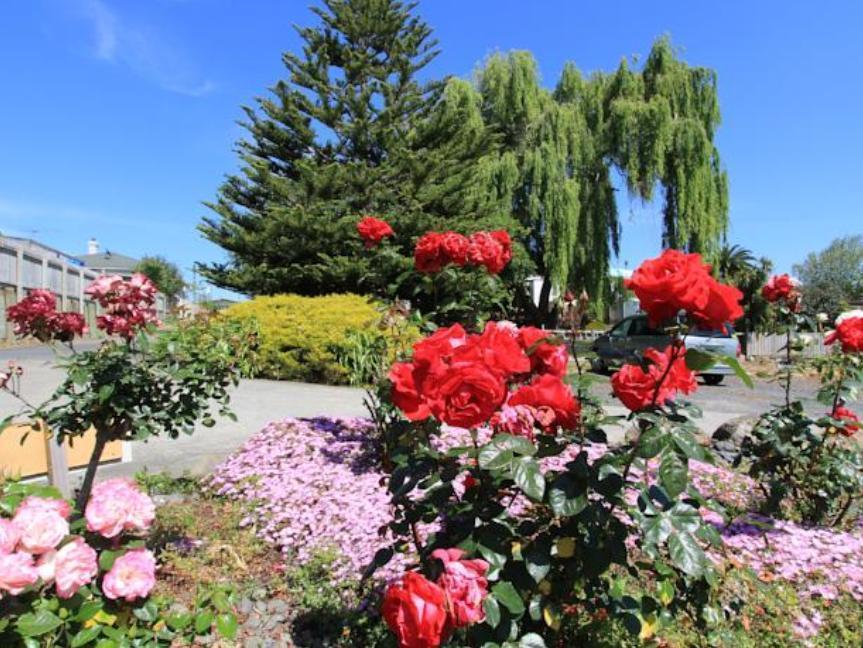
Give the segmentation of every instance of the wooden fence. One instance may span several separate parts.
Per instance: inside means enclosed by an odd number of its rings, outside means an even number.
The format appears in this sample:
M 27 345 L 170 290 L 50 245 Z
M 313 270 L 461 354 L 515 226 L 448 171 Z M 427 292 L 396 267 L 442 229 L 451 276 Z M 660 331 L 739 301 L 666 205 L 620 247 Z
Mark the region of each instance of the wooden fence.
M 747 337 L 747 355 L 751 357 L 775 357 L 785 355 L 786 335 L 751 333 Z M 809 341 L 799 355 L 809 358 L 824 356 L 826 352 L 823 333 L 807 333 L 801 334 Z

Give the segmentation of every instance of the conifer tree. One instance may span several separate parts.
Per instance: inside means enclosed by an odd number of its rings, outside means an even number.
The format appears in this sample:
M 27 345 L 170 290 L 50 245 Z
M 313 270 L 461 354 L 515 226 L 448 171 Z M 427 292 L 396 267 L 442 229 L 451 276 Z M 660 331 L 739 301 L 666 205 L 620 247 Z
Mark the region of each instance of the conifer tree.
M 313 8 L 320 24 L 298 30 L 304 42 L 301 55 L 287 52 L 283 59 L 288 72 L 254 108 L 245 108 L 248 137 L 237 146 L 243 163 L 242 172 L 227 178 L 200 229 L 205 236 L 229 252 L 229 262 L 202 267 L 202 274 L 217 285 L 249 294 L 288 292 L 318 294 L 345 291 L 370 291 L 371 262 L 352 228 L 361 214 L 377 214 L 389 220 L 397 232 L 395 243 L 404 253 L 404 263 L 388 269 L 391 280 L 407 267 L 414 237 L 446 220 L 455 230 L 482 227 L 488 193 L 480 190 L 474 161 L 490 149 L 475 93 L 465 81 L 420 83 L 416 76 L 438 53 L 430 28 L 414 14 L 415 4 L 388 0 L 325 0 L 321 8 Z

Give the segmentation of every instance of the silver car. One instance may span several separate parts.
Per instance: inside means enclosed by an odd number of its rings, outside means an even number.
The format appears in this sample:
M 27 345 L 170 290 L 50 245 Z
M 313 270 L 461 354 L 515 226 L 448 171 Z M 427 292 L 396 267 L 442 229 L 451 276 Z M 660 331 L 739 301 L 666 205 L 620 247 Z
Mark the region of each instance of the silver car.
M 611 330 L 597 338 L 592 347 L 596 357 L 594 361 L 594 370 L 604 372 L 628 362 L 638 361 L 645 350 L 650 347 L 662 350 L 670 344 L 670 336 L 650 327 L 646 315 L 641 314 L 623 318 Z M 720 355 L 735 357 L 740 356 L 740 345 L 729 325 L 729 331 L 696 330 L 689 333 L 685 339 L 686 347 Z M 734 373 L 728 365 L 718 363 L 700 373 L 707 385 L 719 385 L 725 376 Z

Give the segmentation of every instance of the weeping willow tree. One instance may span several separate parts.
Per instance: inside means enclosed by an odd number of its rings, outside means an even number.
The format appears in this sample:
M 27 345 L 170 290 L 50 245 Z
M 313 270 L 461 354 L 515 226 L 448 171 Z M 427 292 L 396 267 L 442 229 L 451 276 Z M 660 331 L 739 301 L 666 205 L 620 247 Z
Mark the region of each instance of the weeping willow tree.
M 491 195 L 491 204 L 510 212 L 525 227 L 524 243 L 544 284 L 534 316 L 538 320 L 547 316 L 552 288 L 586 289 L 595 300 L 602 300 L 608 292 L 608 268 L 612 254 L 618 254 L 621 231 L 613 177 L 616 170 L 622 176 L 631 197 L 645 201 L 663 200 L 663 245 L 713 254 L 727 227 L 727 182 L 713 138 L 720 119 L 714 71 L 690 66 L 676 57 L 667 38 L 656 41 L 641 70 L 632 70 L 625 59 L 614 73 L 583 76 L 572 62 L 566 65 L 554 90 L 542 87 L 536 61 L 529 52 L 519 51 L 492 56 L 478 73 L 476 86 L 485 122 L 497 143 L 495 152 L 481 159 L 479 174 Z

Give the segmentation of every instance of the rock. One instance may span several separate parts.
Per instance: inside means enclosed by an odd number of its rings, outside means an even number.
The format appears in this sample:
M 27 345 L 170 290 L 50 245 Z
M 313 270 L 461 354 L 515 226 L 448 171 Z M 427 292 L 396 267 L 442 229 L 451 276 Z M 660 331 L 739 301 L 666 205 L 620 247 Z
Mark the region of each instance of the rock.
M 247 615 L 250 614 L 253 608 L 253 602 L 249 598 L 245 597 L 240 600 L 238 607 L 238 611 L 243 615 Z
M 245 628 L 254 630 L 260 628 L 262 624 L 261 618 L 257 615 L 253 615 L 248 618 L 244 624 Z
M 745 415 L 730 419 L 718 427 L 714 432 L 711 439 L 711 448 L 715 454 L 727 462 L 731 462 L 736 458 L 745 439 L 751 436 L 753 430 L 758 421 L 758 416 Z
M 285 614 L 288 610 L 288 606 L 287 602 L 281 599 L 274 599 L 269 602 L 268 608 L 271 613 L 278 613 Z

